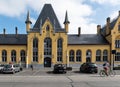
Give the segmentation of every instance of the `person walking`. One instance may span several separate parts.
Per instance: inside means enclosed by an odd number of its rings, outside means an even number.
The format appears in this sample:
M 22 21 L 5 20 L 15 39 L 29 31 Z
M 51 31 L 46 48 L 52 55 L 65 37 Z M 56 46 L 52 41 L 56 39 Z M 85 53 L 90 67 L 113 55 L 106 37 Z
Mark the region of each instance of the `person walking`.
M 31 63 L 31 68 L 33 72 L 33 65 Z

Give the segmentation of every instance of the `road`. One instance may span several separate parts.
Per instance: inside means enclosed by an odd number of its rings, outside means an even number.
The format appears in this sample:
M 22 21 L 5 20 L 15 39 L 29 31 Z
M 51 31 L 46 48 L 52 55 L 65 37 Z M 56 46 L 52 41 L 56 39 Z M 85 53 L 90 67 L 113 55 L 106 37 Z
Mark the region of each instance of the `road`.
M 67 73 L 69 74 L 52 74 L 49 72 L 50 73 L 46 73 L 39 71 L 33 71 L 25 70 L 27 71 L 23 71 L 19 73 L 17 73 L 14 75 L 10 74 L 0 75 L 0 87 L 120 87 L 120 75 L 116 75 L 115 77 L 109 77 L 111 76 L 105 77 L 101 77 L 97 74 L 82 74 L 76 73 L 78 74 L 74 74 L 70 72 Z
M 120 78 L 119 76 L 111 77 L 100 77 L 96 75 L 77 75 L 75 76 L 0 76 L 1 80 L 0 78 L 0 87 L 120 87 Z

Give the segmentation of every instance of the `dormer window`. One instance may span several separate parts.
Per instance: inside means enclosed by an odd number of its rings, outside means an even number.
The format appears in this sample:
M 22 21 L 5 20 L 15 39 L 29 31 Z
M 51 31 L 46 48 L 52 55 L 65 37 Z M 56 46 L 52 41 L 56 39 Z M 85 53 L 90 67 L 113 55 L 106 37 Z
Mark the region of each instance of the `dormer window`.
M 46 27 L 46 31 L 49 31 L 50 28 L 48 24 Z

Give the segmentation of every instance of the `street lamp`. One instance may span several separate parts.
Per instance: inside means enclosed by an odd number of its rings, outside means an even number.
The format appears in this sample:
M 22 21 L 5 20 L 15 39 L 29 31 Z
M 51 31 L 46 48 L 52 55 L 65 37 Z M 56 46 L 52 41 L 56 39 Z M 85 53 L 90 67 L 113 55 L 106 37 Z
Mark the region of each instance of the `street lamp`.
M 116 50 L 112 50 L 113 58 L 113 71 L 114 69 L 114 55 L 116 54 Z

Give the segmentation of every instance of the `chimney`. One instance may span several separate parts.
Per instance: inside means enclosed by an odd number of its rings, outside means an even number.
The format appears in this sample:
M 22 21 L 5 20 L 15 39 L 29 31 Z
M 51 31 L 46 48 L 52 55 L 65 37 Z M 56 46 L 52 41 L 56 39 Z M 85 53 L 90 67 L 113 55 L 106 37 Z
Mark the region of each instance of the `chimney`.
M 102 25 L 97 25 L 97 34 L 100 34 L 101 26 Z
M 15 27 L 16 37 L 18 34 L 18 29 L 19 28 Z
M 110 18 L 109 16 L 106 20 L 106 34 L 107 36 L 110 32 Z
M 119 17 L 120 15 L 120 10 L 118 13 Z
M 81 32 L 81 27 L 78 27 L 78 36 L 80 36 Z
M 3 32 L 4 37 L 6 33 L 6 29 L 4 27 Z
M 106 21 L 108 22 L 106 23 L 110 23 L 110 17 L 108 17 Z

